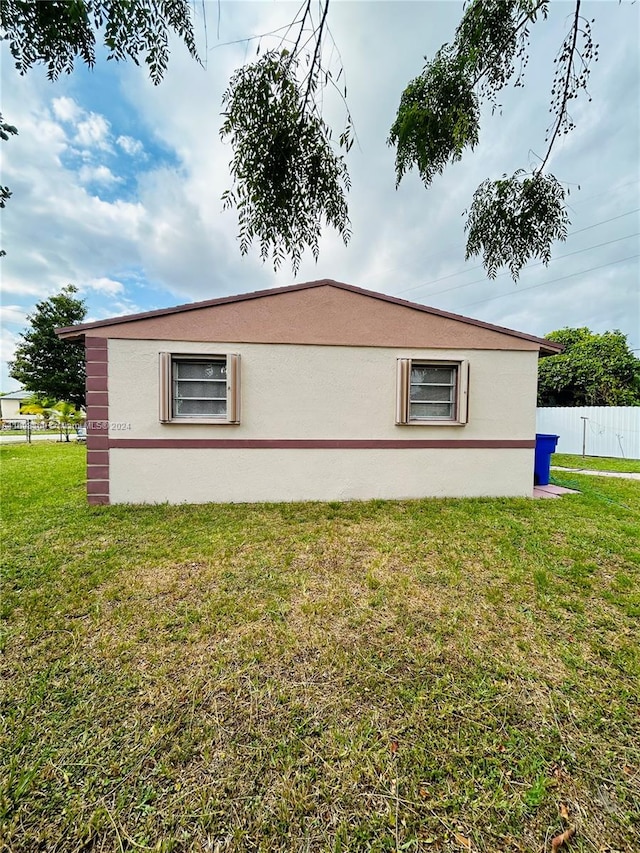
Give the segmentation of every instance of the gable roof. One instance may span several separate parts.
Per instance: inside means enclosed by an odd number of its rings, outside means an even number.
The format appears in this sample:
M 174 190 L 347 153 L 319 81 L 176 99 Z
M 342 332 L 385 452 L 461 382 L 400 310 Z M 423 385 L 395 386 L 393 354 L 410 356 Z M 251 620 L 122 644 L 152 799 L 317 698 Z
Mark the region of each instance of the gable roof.
M 55 329 L 60 338 L 79 341 L 85 337 L 150 338 L 177 340 L 217 340 L 231 342 L 313 343 L 340 345 L 397 346 L 431 346 L 443 348 L 492 348 L 538 350 L 544 355 L 562 352 L 562 345 L 539 337 L 329 279 L 315 281 L 186 304 Z M 321 315 L 331 313 L 323 325 Z
M 7 400 L 25 400 L 32 396 L 32 392 L 25 391 L 24 389 L 18 389 L 18 390 L 1 395 L 0 399 Z

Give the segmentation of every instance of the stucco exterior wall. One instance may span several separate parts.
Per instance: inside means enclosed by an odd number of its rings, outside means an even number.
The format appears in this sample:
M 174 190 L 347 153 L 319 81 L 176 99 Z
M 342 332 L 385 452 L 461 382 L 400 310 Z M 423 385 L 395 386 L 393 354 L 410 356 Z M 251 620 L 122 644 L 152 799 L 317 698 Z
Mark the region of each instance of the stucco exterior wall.
M 15 399 L 6 399 L 0 398 L 0 410 L 1 418 L 7 420 L 16 419 L 20 417 L 25 418 L 26 416 L 20 414 L 20 407 L 23 401 Z
M 109 436 L 115 438 L 135 438 L 340 439 L 403 439 L 414 438 L 463 439 L 533 438 L 535 434 L 537 352 L 442 350 L 259 344 L 108 340 Z M 160 424 L 158 413 L 159 387 L 158 354 L 163 351 L 189 354 L 239 353 L 241 357 L 241 424 L 235 425 Z M 469 420 L 465 426 L 395 426 L 396 360 L 401 357 L 428 359 L 470 359 Z
M 150 314 L 135 315 L 78 327 L 91 329 L 90 335 L 107 338 L 144 339 L 215 341 L 228 340 L 248 343 L 368 346 L 402 346 L 448 348 L 454 342 L 458 348 L 540 351 L 540 341 L 515 331 L 373 293 L 334 282 L 317 282 L 317 286 L 304 285 L 249 294 L 242 297 L 196 303 Z
M 537 352 L 527 351 L 398 348 L 112 339 L 108 341 L 108 419 L 103 442 L 109 456 L 109 502 L 174 502 L 334 500 L 380 498 L 414 498 L 428 496 L 530 495 L 532 488 L 533 449 L 513 445 L 534 441 Z M 239 425 L 160 423 L 159 418 L 159 352 L 241 355 L 241 421 Z M 470 360 L 469 419 L 465 426 L 395 425 L 396 369 L 397 358 Z M 193 441 L 265 441 L 269 447 L 162 447 L 160 443 L 186 440 Z M 282 440 L 310 442 L 351 441 L 362 443 L 350 448 L 278 446 Z M 368 446 L 380 442 L 414 442 L 418 440 L 448 442 L 447 448 Z M 463 447 L 460 442 L 506 444 L 510 447 Z
M 242 450 L 228 449 L 111 449 L 111 503 L 142 503 L 269 502 L 314 500 L 405 499 L 426 497 L 532 496 L 533 449 L 405 449 L 401 450 L 263 449 Z

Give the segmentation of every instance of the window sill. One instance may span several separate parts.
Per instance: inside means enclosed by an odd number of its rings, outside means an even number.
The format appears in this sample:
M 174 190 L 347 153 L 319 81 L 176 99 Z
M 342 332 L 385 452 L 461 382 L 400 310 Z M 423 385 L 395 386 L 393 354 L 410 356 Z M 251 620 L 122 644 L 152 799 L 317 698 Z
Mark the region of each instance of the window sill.
M 400 423 L 396 422 L 396 426 L 407 427 L 423 426 L 432 427 L 463 427 L 468 424 L 465 422 L 450 420 L 411 420 L 406 423 Z
M 162 424 L 170 426 L 177 425 L 204 425 L 233 426 L 239 425 L 240 421 L 232 421 L 221 418 L 174 418 L 167 421 L 161 421 Z

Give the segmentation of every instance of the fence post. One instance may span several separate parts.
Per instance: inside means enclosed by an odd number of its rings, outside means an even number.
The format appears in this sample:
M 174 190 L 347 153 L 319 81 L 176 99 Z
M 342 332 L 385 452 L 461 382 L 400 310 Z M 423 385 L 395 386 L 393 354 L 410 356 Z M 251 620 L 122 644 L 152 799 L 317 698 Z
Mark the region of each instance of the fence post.
M 586 454 L 586 428 L 587 422 L 589 418 L 585 416 L 581 416 L 581 420 L 583 421 L 583 425 L 582 448 L 582 457 L 584 458 Z

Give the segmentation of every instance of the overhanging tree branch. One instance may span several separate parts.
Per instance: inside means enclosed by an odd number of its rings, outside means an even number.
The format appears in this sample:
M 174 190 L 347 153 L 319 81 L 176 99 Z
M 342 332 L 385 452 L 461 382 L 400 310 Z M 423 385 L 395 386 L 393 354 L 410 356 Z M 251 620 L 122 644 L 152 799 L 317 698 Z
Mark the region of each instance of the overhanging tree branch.
M 515 58 L 520 57 L 521 68 L 513 86 L 522 86 L 522 70 L 526 64 L 530 25 L 547 16 L 549 0 L 473 0 L 467 8 L 451 45 L 444 45 L 403 93 L 397 116 L 388 141 L 396 147 L 397 185 L 408 170 L 415 166 L 426 186 L 448 166 L 460 160 L 465 150 L 476 146 L 479 140 L 480 106 L 486 98 L 496 109 L 498 92 L 515 76 Z M 580 14 L 581 0 L 577 0 L 572 26 L 556 59 L 557 68 L 552 93 L 552 109 L 556 114 L 545 156 L 536 171 L 517 170 L 513 175 L 484 181 L 474 194 L 465 229 L 468 233 L 466 259 L 481 253 L 488 276 L 493 279 L 501 266 L 506 266 L 515 280 L 529 259 L 536 257 L 548 264 L 553 241 L 565 239 L 569 220 L 564 202 L 565 192 L 560 182 L 544 171 L 560 132 L 567 133 L 574 127 L 568 113 L 568 104 L 587 83 L 591 59 L 598 59 L 591 37 L 590 24 Z M 581 52 L 578 48 L 578 37 L 581 32 L 585 44 Z M 576 56 L 581 65 L 576 71 Z

